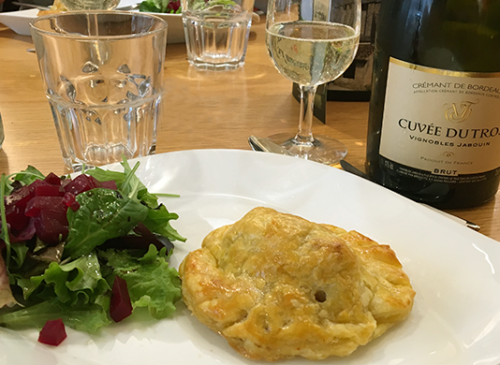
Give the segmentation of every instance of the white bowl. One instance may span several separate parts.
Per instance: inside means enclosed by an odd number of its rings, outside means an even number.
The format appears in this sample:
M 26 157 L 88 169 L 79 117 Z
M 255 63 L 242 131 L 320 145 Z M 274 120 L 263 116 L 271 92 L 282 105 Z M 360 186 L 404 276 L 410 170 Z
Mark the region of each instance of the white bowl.
M 28 10 L 22 10 L 10 12 L 0 13 L 0 22 L 11 29 L 17 34 L 30 36 L 30 22 L 37 18 L 38 9 L 30 9 Z M 167 38 L 167 43 L 183 43 L 185 39 L 182 18 L 182 14 L 154 13 L 149 13 L 145 12 L 144 14 L 155 15 L 167 21 L 168 25 Z M 124 1 L 122 0 L 119 6 L 127 5 L 126 3 L 131 1 Z
M 11 29 L 16 33 L 22 35 L 30 35 L 30 28 L 29 24 L 32 20 L 36 19 L 39 11 L 38 9 L 30 9 L 28 10 L 24 10 L 9 12 L 0 13 L 0 22 Z
M 185 36 L 183 24 L 182 19 L 182 14 L 160 13 L 154 13 L 144 12 L 144 14 L 156 15 L 164 20 L 168 23 L 167 39 L 167 43 L 171 44 L 176 43 L 185 43 Z

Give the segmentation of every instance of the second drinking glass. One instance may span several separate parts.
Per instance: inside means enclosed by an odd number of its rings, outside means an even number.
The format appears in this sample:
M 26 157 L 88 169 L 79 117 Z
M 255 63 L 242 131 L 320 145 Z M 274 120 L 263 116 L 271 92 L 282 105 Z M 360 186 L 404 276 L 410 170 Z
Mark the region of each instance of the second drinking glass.
M 301 94 L 301 102 L 298 133 L 293 137 L 282 135 L 274 135 L 269 138 L 296 156 L 326 164 L 336 164 L 348 153 L 345 145 L 339 141 L 325 136 L 313 136 L 312 129 L 314 100 L 317 86 L 337 79 L 351 64 L 358 48 L 360 31 L 361 13 L 361 0 L 269 0 L 266 27 L 266 42 L 269 54 L 279 72 L 284 76 L 300 86 Z

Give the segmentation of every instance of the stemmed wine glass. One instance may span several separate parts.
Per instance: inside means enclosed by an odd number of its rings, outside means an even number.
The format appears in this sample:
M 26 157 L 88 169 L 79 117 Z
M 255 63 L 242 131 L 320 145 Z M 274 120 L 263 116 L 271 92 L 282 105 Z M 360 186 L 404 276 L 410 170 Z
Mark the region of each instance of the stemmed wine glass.
M 269 54 L 279 72 L 285 77 L 299 85 L 301 94 L 299 125 L 297 134 L 293 137 L 279 134 L 268 138 L 290 151 L 295 156 L 327 164 L 336 164 L 348 153 L 345 145 L 338 140 L 324 136 L 312 136 L 312 126 L 314 102 L 317 86 L 337 79 L 351 64 L 358 48 L 360 31 L 361 13 L 361 0 L 269 0 L 266 27 L 266 43 Z

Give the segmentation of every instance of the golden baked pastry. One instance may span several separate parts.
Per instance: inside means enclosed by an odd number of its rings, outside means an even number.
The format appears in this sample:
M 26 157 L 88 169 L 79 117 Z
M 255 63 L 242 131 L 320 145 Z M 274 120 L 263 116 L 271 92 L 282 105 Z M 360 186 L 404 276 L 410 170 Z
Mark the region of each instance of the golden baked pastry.
M 40 10 L 37 15 L 38 16 L 43 16 L 45 15 L 54 14 L 67 11 L 66 7 L 64 6 L 60 0 L 54 0 L 53 5 L 50 6 L 48 10 Z
M 333 356 L 347 356 L 358 347 L 379 336 L 396 323 L 405 319 L 411 310 L 415 293 L 395 254 L 389 246 L 379 244 L 356 232 L 349 232 L 334 226 L 313 223 L 296 216 L 261 207 L 253 209 L 238 222 L 212 231 L 203 241 L 202 248 L 189 253 L 181 264 L 179 271 L 182 281 L 183 298 L 188 307 L 199 320 L 213 330 L 221 334 L 236 351 L 250 359 L 271 361 L 299 356 L 315 360 Z

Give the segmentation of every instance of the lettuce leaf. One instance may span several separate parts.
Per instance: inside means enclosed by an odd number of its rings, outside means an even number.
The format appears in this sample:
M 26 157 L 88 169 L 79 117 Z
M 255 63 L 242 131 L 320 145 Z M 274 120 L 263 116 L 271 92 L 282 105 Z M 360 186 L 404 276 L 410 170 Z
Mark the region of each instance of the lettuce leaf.
M 176 269 L 168 265 L 165 247 L 158 252 L 154 245 L 150 245 L 147 253 L 141 257 L 135 257 L 128 251 L 118 251 L 111 249 L 104 251 L 99 251 L 98 256 L 104 259 L 113 270 L 113 275 L 118 275 L 126 281 L 133 308 L 143 307 L 147 307 L 152 317 L 159 319 L 170 316 L 175 310 L 175 304 L 181 297 L 180 280 Z
M 73 306 L 62 303 L 56 297 L 30 307 L 10 312 L 0 313 L 0 325 L 14 329 L 31 328 L 33 327 L 42 328 L 46 321 L 61 318 L 65 324 L 74 329 L 91 333 L 95 333 L 102 327 L 112 323 L 108 317 L 106 308 L 97 304 L 82 306 Z
M 71 305 L 95 303 L 99 296 L 106 295 L 110 288 L 107 282 L 102 276 L 100 265 L 96 254 L 93 252 L 63 265 L 56 262 L 52 262 L 42 275 L 34 276 L 27 278 L 17 278 L 17 284 L 22 290 L 24 299 L 29 304 L 36 303 L 48 296 L 55 296 L 62 303 L 67 303 Z
M 64 303 L 68 302 L 72 305 L 79 303 L 86 304 L 95 302 L 96 297 L 105 293 L 111 288 L 101 274 L 99 262 L 95 253 L 91 252 L 90 254 L 84 255 L 79 258 L 64 265 L 60 265 L 54 262 L 50 264 L 49 268 L 44 273 L 44 279 L 47 284 L 53 284 L 55 293 L 60 301 Z

